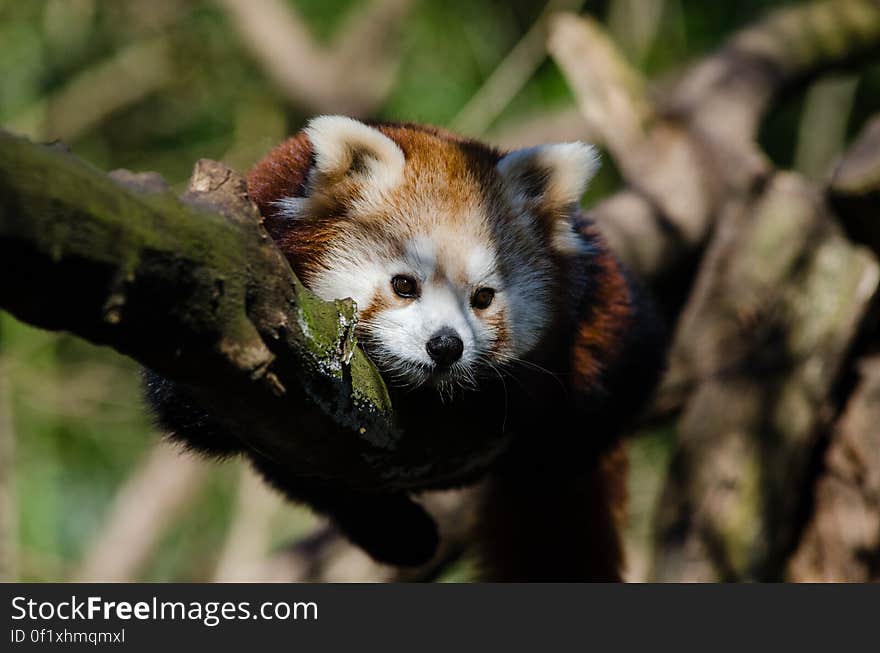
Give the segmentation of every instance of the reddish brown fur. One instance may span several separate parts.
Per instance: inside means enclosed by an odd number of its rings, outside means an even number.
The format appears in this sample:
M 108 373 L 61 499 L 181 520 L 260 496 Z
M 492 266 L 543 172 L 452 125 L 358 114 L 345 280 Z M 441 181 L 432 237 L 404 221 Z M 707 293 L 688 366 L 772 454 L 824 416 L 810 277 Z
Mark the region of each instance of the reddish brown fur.
M 487 322 L 494 328 L 496 335 L 495 341 L 492 344 L 490 351 L 494 354 L 498 353 L 502 344 L 508 337 L 506 322 L 506 316 L 503 310 L 494 316 L 487 319 Z
M 282 198 L 303 196 L 313 162 L 312 147 L 305 133 L 301 132 L 277 146 L 250 171 L 247 180 L 249 194 L 266 220 L 266 227 L 291 262 L 296 273 L 308 284 L 309 261 L 339 234 L 341 212 L 354 190 L 343 181 L 328 179 L 324 185 L 332 189 L 332 195 L 320 194 L 311 209 L 315 214 L 308 224 L 292 226 L 289 221 L 278 217 L 274 202 Z M 488 181 L 501 154 L 494 149 L 437 128 L 418 125 L 386 123 L 373 126 L 399 145 L 407 161 L 405 173 L 409 179 L 415 179 L 426 171 L 442 173 L 448 181 L 448 188 L 461 191 L 444 193 L 444 199 L 449 203 L 449 217 L 455 219 L 457 209 L 483 200 L 469 191 L 493 186 Z M 373 223 L 363 216 L 356 227 L 365 231 L 376 230 L 387 232 L 387 224 L 381 215 Z M 392 204 L 388 209 L 390 216 L 396 213 Z M 398 235 L 402 237 L 407 235 L 403 229 Z
M 493 476 L 486 490 L 478 540 L 487 579 L 497 580 L 619 580 L 623 555 L 617 526 L 626 503 L 626 457 L 622 446 L 606 452 L 585 479 L 561 478 L 535 486 L 503 471 Z M 292 228 L 289 222 L 277 218 L 272 203 L 280 198 L 303 195 L 313 161 L 311 144 L 302 132 L 279 145 L 248 174 L 248 191 L 265 218 L 267 227 L 298 273 L 308 285 L 308 270 L 301 262 L 330 243 L 340 228 L 335 198 L 329 197 L 320 215 L 304 228 Z M 601 384 L 603 371 L 613 365 L 621 335 L 629 326 L 632 310 L 628 284 L 612 254 L 601 247 L 595 258 L 595 290 L 588 315 L 581 316 L 570 351 L 573 391 L 588 394 Z M 494 188 L 495 167 L 501 155 L 499 151 L 439 129 L 419 125 L 383 124 L 374 126 L 400 146 L 407 160 L 406 175 L 417 175 L 429 170 L 440 171 L 451 180 L 461 180 L 461 188 Z M 494 201 L 492 196 L 478 198 L 462 192 L 454 202 Z M 601 239 L 590 226 L 584 233 L 601 246 Z M 543 239 L 551 239 L 552 220 L 547 219 Z M 382 309 L 379 299 L 364 311 Z M 381 221 L 372 228 L 368 223 L 361 228 L 383 229 Z M 512 237 L 528 238 L 526 233 L 513 233 Z M 347 193 L 342 185 L 333 192 Z
M 371 300 L 366 307 L 359 311 L 359 319 L 363 321 L 368 321 L 377 313 L 388 308 L 388 304 L 384 294 L 376 292 Z
M 573 360 L 577 383 L 581 391 L 587 392 L 600 386 L 603 369 L 613 363 L 623 336 L 630 325 L 632 309 L 629 287 L 613 255 L 605 249 L 596 255 L 597 278 L 595 284 L 597 290 L 592 299 L 592 306 L 589 316 L 579 324 L 573 351 Z
M 257 205 L 263 217 L 273 215 L 275 210 L 270 203 L 282 197 L 302 195 L 312 161 L 312 150 L 310 142 L 304 132 L 300 132 L 278 145 L 265 157 L 252 168 L 248 175 L 247 182 L 249 196 Z
M 603 456 L 602 461 L 585 477 L 555 479 L 538 483 L 523 482 L 522 478 L 501 473 L 494 475 L 484 487 L 476 540 L 481 579 L 494 582 L 564 582 L 568 581 L 619 582 L 624 564 L 624 552 L 619 532 L 624 520 L 628 463 L 624 445 L 619 445 Z
M 628 498 L 627 493 L 628 457 L 623 442 L 599 454 L 599 460 L 592 464 L 585 460 L 585 476 L 532 479 L 504 470 L 492 476 L 484 488 L 476 541 L 481 578 L 490 581 L 560 581 L 583 580 L 611 582 L 621 581 L 625 562 L 624 548 L 619 533 L 624 522 Z M 579 321 L 571 351 L 571 389 L 576 393 L 591 394 L 601 387 L 603 372 L 615 364 L 622 338 L 631 321 L 632 309 L 629 287 L 616 259 L 606 250 L 596 254 L 592 273 L 596 291 L 591 298 L 591 311 Z M 588 430 L 589 424 L 571 425 L 563 423 L 562 428 Z

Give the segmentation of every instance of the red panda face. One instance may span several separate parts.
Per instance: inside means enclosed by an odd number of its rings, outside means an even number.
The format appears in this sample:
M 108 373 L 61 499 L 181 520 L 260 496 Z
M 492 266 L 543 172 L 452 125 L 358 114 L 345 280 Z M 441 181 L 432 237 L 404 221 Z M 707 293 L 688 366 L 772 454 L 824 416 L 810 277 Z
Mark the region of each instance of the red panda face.
M 372 127 L 342 116 L 314 118 L 304 133 L 279 147 L 249 175 L 249 189 L 267 220 L 267 225 L 304 283 L 322 299 L 352 298 L 358 307 L 358 338 L 391 383 L 411 387 L 431 383 L 443 391 L 478 384 L 481 377 L 499 372 L 498 367 L 524 357 L 538 344 L 552 320 L 561 260 L 581 253 L 582 244 L 571 223 L 578 200 L 596 165 L 592 148 L 579 143 L 546 146 L 503 155 L 487 147 L 431 128 L 387 125 Z

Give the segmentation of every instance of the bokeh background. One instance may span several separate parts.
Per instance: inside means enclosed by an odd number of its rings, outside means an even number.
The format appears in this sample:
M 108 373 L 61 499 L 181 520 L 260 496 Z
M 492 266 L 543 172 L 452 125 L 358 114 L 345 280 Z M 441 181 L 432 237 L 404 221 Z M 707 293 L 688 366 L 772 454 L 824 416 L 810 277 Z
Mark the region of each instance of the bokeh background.
M 718 46 L 730 32 L 783 3 L 770 0 L 662 0 L 550 1 L 401 0 L 370 2 L 349 0 L 195 1 L 151 0 L 0 0 L 0 126 L 40 141 L 64 140 L 77 155 L 102 169 L 156 170 L 180 189 L 199 157 L 219 159 L 243 171 L 316 112 L 347 112 L 383 119 L 434 123 L 506 145 L 529 145 L 544 141 L 589 138 L 561 72 L 546 55 L 544 23 L 550 9 L 586 11 L 603 22 L 634 65 L 661 86 L 695 58 Z M 98 578 L 156 580 L 244 580 L 266 556 L 310 531 L 316 519 L 305 511 L 282 503 L 237 462 L 206 463 L 161 446 L 140 400 L 138 366 L 119 355 L 66 335 L 35 330 L 0 312 L 0 505 L 3 560 L 0 579 L 37 581 Z M 868 115 L 880 110 L 880 65 L 826 78 L 780 102 L 764 123 L 760 142 L 774 162 L 820 180 Z M 669 458 L 672 429 L 660 426 L 634 441 L 631 486 L 633 501 L 627 537 L 632 559 L 631 579 L 642 578 L 654 507 Z M 609 162 L 587 195 L 587 203 L 611 193 L 621 181 Z M 466 560 L 443 578 L 451 581 L 468 577 Z

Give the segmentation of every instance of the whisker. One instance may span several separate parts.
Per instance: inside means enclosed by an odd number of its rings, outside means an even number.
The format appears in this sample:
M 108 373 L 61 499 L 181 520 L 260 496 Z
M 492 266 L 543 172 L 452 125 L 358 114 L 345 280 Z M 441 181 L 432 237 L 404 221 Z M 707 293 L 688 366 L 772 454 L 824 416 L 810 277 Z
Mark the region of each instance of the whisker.
M 502 433 L 506 432 L 506 425 L 508 414 L 509 405 L 508 400 L 508 393 L 506 383 L 503 376 L 497 367 L 492 363 L 487 361 L 489 368 L 493 370 L 498 376 L 501 382 L 504 396 L 504 412 L 502 422 Z

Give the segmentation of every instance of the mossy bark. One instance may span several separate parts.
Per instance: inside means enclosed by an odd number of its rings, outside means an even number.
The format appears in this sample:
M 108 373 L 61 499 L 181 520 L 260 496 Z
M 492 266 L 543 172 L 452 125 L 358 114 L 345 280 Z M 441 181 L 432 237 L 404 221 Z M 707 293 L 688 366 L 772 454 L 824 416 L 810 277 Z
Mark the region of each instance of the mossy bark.
M 472 479 L 502 452 L 510 435 L 498 427 L 434 407 L 432 420 L 425 420 L 425 407 L 440 398 L 431 394 L 392 411 L 390 395 L 379 372 L 355 343 L 356 309 L 350 300 L 322 301 L 302 285 L 262 225 L 260 215 L 247 198 L 244 179 L 221 164 L 205 160 L 198 162 L 188 192 L 178 200 L 156 173 L 101 172 L 79 161 L 62 147 L 44 147 L 0 131 L 0 306 L 24 321 L 43 328 L 69 331 L 94 343 L 108 345 L 188 389 L 189 394 L 251 449 L 294 474 L 318 477 L 367 491 L 422 489 Z

